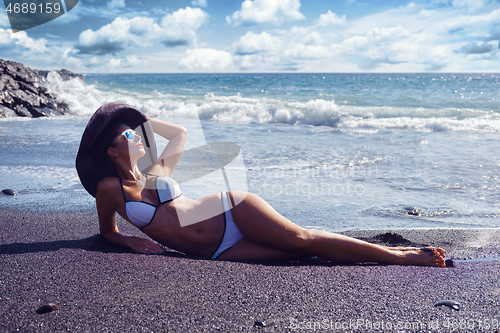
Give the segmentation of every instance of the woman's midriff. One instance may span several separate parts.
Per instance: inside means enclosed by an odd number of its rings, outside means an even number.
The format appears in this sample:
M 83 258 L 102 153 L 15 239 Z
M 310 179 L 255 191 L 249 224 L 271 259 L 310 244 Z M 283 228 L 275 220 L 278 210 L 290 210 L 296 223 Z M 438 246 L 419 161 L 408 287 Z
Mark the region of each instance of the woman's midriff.
M 209 258 L 216 250 L 223 236 L 224 230 L 224 222 L 223 209 L 219 192 L 196 200 L 192 200 L 183 196 L 181 196 L 171 202 L 160 205 L 151 224 L 142 229 L 144 233 L 156 241 L 168 247 L 190 255 Z

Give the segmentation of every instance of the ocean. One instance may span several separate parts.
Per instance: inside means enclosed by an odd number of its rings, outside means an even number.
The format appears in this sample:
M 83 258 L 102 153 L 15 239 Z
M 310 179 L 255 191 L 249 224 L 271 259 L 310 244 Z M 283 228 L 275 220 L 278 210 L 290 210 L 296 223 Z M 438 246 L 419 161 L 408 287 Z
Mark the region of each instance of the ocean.
M 94 208 L 94 200 L 81 186 L 74 165 L 80 139 L 89 118 L 100 105 L 113 101 L 126 102 L 142 110 L 146 115 L 181 124 L 189 130 L 186 152 L 206 145 L 213 146 L 221 142 L 230 143 L 240 148 L 238 157 L 226 167 L 231 189 L 249 191 L 262 197 L 284 216 L 302 226 L 337 231 L 357 229 L 408 228 L 484 228 L 499 227 L 500 207 L 500 74 L 298 74 L 86 74 L 84 83 L 77 79 L 63 81 L 55 74 L 49 75 L 48 88 L 69 103 L 70 115 L 35 119 L 9 118 L 0 120 L 0 189 L 11 188 L 19 193 L 15 196 L 0 195 L 0 206 L 28 210 L 70 210 Z M 217 170 L 194 179 L 183 174 L 193 154 L 186 153 L 172 177 L 179 179 L 183 194 L 194 199 L 226 188 Z M 166 144 L 165 140 L 158 138 L 158 145 Z

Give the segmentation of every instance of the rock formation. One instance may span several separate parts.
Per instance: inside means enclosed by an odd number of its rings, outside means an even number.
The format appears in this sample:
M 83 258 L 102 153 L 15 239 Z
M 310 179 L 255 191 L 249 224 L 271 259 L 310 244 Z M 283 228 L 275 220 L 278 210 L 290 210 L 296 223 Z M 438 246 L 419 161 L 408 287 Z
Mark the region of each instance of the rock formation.
M 0 59 L 0 117 L 10 117 L 14 116 L 31 117 L 39 117 L 46 116 L 63 115 L 69 112 L 68 105 L 57 96 L 48 92 L 45 85 L 49 71 L 33 70 L 20 63 Z M 83 81 L 83 77 L 64 69 L 56 71 L 64 81 L 72 78 L 77 77 Z

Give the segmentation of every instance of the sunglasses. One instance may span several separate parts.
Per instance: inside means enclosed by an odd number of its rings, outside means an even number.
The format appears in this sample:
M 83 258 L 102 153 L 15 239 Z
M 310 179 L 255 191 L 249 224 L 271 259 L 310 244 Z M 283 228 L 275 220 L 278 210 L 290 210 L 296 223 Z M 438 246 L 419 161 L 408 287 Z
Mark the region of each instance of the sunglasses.
M 133 141 L 135 136 L 139 136 L 139 134 L 133 130 L 130 129 L 125 131 L 116 137 L 111 145 L 112 146 L 114 146 L 119 139 L 123 136 L 130 142 L 132 142 Z

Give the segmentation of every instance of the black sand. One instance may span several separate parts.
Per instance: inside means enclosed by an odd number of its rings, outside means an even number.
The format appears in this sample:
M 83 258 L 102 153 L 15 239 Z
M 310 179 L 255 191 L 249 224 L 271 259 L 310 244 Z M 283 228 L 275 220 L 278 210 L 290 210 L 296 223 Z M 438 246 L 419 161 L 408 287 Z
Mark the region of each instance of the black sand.
M 369 264 L 340 265 L 315 259 L 284 262 L 249 263 L 197 260 L 172 252 L 162 255 L 139 255 L 112 246 L 99 236 L 95 211 L 59 212 L 20 212 L 2 208 L 0 214 L 0 332 L 140 332 L 251 331 L 282 332 L 306 329 L 335 331 L 384 332 L 439 331 L 495 331 L 500 329 L 500 260 L 456 262 L 454 268 L 407 267 Z M 389 244 L 442 246 L 453 259 L 500 257 L 500 229 L 476 230 L 420 229 L 416 230 L 394 230 L 354 231 L 346 234 Z M 459 311 L 443 306 L 435 308 L 434 303 L 448 298 L 461 304 Z M 58 310 L 44 314 L 36 314 L 38 307 L 51 302 L 59 306 Z M 142 235 L 133 228 L 120 223 L 123 233 Z

